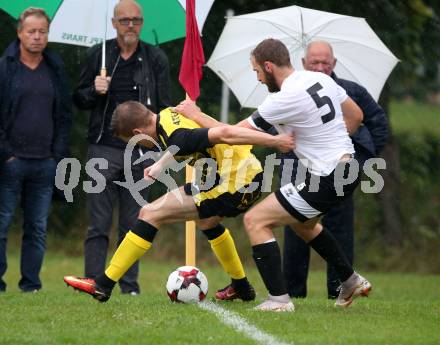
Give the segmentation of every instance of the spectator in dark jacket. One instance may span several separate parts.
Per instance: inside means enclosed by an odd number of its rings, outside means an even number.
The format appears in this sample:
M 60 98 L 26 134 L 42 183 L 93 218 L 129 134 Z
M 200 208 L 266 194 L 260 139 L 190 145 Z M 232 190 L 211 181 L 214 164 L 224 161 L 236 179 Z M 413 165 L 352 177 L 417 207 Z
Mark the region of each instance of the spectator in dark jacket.
M 170 86 L 168 58 L 159 48 L 140 41 L 139 36 L 143 22 L 142 9 L 135 1 L 123 0 L 114 7 L 113 25 L 117 32 L 117 38 L 106 42 L 106 68 L 109 76 L 100 75 L 102 56 L 102 44 L 96 45 L 89 50 L 81 72 L 79 83 L 74 93 L 74 102 L 79 108 L 90 110 L 88 137 L 89 142 L 87 160 L 94 158 L 104 158 L 108 163 L 108 168 L 98 167 L 97 169 L 105 183 L 105 188 L 101 193 L 88 193 L 88 203 L 89 223 L 84 248 L 86 277 L 93 278 L 103 273 L 105 268 L 113 211 L 116 202 L 119 202 L 118 244 L 136 222 L 140 207 L 127 188 L 113 183 L 124 179 L 124 152 L 126 143 L 112 135 L 111 124 L 112 114 L 117 105 L 130 100 L 138 101 L 156 113 L 170 105 Z M 137 262 L 120 281 L 121 293 L 138 294 L 140 290 L 137 280 L 138 272 Z M 132 165 L 132 175 L 135 181 L 142 179 L 144 164 Z M 148 190 L 143 190 L 142 197 L 146 200 Z M 133 155 L 132 160 L 140 158 Z
M 2 278 L 7 268 L 6 251 L 7 233 L 19 201 L 23 210 L 23 236 L 21 252 L 21 278 L 18 284 L 20 289 L 25 292 L 41 290 L 42 285 L 39 275 L 44 256 L 47 221 L 51 203 L 57 162 L 67 155 L 69 134 L 71 122 L 71 105 L 68 89 L 66 72 L 59 56 L 47 49 L 49 26 L 49 18 L 43 9 L 29 8 L 19 16 L 17 33 L 19 38 L 9 46 L 0 60 L 0 291 L 5 291 L 7 285 Z
M 316 41 L 310 43 L 307 47 L 303 63 L 304 69 L 324 73 L 331 76 L 347 93 L 357 104 L 362 110 L 364 115 L 363 124 L 351 137 L 354 144 L 357 159 L 361 167 L 367 159 L 375 157 L 385 146 L 388 136 L 388 124 L 386 116 L 383 110 L 364 87 L 354 82 L 338 78 L 333 71 L 337 62 L 330 44 L 323 41 Z M 310 252 L 309 246 L 287 226 L 285 230 L 284 253 L 284 273 L 290 297 L 306 297 L 307 291 L 307 281 Z M 353 264 L 354 250 L 353 238 L 354 228 L 354 207 L 352 196 L 323 216 L 322 225 L 333 234 L 341 246 L 351 264 Z M 336 277 L 336 273 L 333 267 L 327 265 L 327 282 L 328 298 L 337 298 L 338 294 L 337 289 L 340 283 Z M 293 154 L 289 154 L 285 159 L 297 159 Z

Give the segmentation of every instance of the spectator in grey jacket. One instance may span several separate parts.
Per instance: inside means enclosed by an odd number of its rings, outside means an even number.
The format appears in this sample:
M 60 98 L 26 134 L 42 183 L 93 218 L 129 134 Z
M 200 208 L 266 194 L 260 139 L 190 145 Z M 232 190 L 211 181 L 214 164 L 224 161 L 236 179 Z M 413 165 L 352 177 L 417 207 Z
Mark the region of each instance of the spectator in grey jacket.
M 85 265 L 85 275 L 90 278 L 94 278 L 104 272 L 109 241 L 109 236 L 115 204 L 119 201 L 118 243 L 122 240 L 127 232 L 135 224 L 140 207 L 127 189 L 113 182 L 124 180 L 124 157 L 125 143 L 113 135 L 111 129 L 111 120 L 112 114 L 117 105 L 130 100 L 138 101 L 156 113 L 170 105 L 170 84 L 168 58 L 159 48 L 141 41 L 139 36 L 144 20 L 141 7 L 136 1 L 124 0 L 115 5 L 112 23 L 117 32 L 117 38 L 107 41 L 106 58 L 106 68 L 110 75 L 100 76 L 102 52 L 102 44 L 96 45 L 90 49 L 82 69 L 79 83 L 74 94 L 74 102 L 80 109 L 90 109 L 88 137 L 89 142 L 87 160 L 94 158 L 104 158 L 108 163 L 108 168 L 97 167 L 97 171 L 102 174 L 106 188 L 100 193 L 88 194 L 89 225 L 84 245 Z M 121 293 L 138 294 L 140 290 L 137 280 L 138 272 L 137 262 L 120 281 Z M 135 182 L 143 177 L 144 163 L 132 166 L 132 172 Z M 132 156 L 132 162 L 140 157 L 137 153 Z M 147 190 L 143 190 L 143 197 L 146 201 Z
M 385 146 L 388 136 L 388 123 L 384 111 L 372 97 L 365 88 L 354 82 L 338 78 L 334 72 L 337 61 L 333 54 L 332 46 L 327 42 L 319 41 L 309 43 L 303 62 L 304 69 L 312 71 L 325 73 L 333 78 L 335 82 L 345 89 L 347 93 L 357 104 L 362 110 L 364 115 L 363 124 L 351 137 L 356 151 L 356 157 L 361 167 L 367 159 L 375 157 Z M 290 297 L 307 297 L 307 281 L 310 252 L 309 246 L 290 229 L 286 226 L 284 236 L 284 254 L 283 258 L 284 274 Z M 329 212 L 322 218 L 322 225 L 333 234 L 345 253 L 351 264 L 353 264 L 354 250 L 353 238 L 354 228 L 354 208 L 353 197 L 351 196 Z M 337 289 L 340 283 L 336 277 L 336 273 L 333 267 L 327 265 L 327 282 L 328 298 L 335 299 L 338 295 Z M 284 157 L 284 159 L 296 159 L 292 153 Z

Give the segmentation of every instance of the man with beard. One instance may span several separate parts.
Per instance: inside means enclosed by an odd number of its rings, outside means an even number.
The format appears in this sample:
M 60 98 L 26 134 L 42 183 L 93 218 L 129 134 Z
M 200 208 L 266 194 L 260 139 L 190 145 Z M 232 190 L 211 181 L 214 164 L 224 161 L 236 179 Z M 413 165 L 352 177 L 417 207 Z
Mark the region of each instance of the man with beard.
M 325 260 L 334 267 L 341 282 L 341 289 L 335 306 L 348 307 L 357 296 L 367 296 L 372 286 L 367 280 L 354 271 L 347 258 L 330 232 L 322 227 L 318 222 L 321 216 L 351 195 L 359 182 L 359 170 L 353 158 L 354 148 L 348 133 L 354 132 L 361 123 L 363 115 L 361 110 L 339 85 L 325 74 L 307 71 L 295 71 L 290 61 L 289 51 L 281 41 L 274 39 L 265 39 L 251 52 L 251 62 L 258 79 L 262 83 L 272 92 L 251 116 L 237 125 L 258 130 L 269 131 L 273 125 L 279 133 L 295 132 L 296 147 L 293 151 L 300 160 L 299 176 L 291 176 L 291 181 L 271 194 L 244 215 L 244 224 L 251 243 L 255 262 L 269 294 L 268 298 L 255 309 L 266 311 L 293 311 L 294 307 L 289 297 L 282 271 L 280 250 L 273 233 L 272 228 L 288 225 Z M 217 124 L 206 116 L 192 102 L 184 102 L 175 109 L 204 127 L 211 127 Z
M 143 42 L 139 38 L 144 19 L 140 5 L 133 0 L 122 0 L 115 7 L 112 22 L 117 34 L 116 38 L 106 42 L 106 69 L 109 75 L 101 75 L 102 45 L 96 45 L 89 50 L 80 77 L 79 84 L 74 93 L 74 102 L 79 108 L 90 110 L 88 137 L 89 142 L 87 160 L 101 158 L 105 160 L 105 164 L 98 167 L 99 181 L 106 183 L 103 192 L 87 194 L 88 202 L 89 225 L 84 245 L 85 265 L 85 275 L 91 279 L 103 273 L 105 268 L 114 205 L 119 201 L 118 243 L 123 239 L 128 230 L 132 228 L 136 222 L 140 207 L 126 188 L 113 183 L 124 179 L 124 151 L 126 144 L 120 139 L 114 136 L 110 128 L 112 114 L 117 105 L 127 101 L 138 101 L 154 112 L 157 113 L 168 106 L 170 102 L 170 93 L 169 66 L 167 57 L 159 48 Z M 139 293 L 138 277 L 138 263 L 135 263 L 120 281 L 121 292 L 134 295 Z M 141 179 L 146 165 L 139 164 L 132 167 L 134 181 Z M 141 153 L 136 151 L 132 158 L 132 162 L 137 159 Z M 144 190 L 142 195 L 145 201 L 148 191 Z
M 305 70 L 326 73 L 339 85 L 345 89 L 348 94 L 362 110 L 364 115 L 363 124 L 351 137 L 356 152 L 355 156 L 361 168 L 365 161 L 376 156 L 385 146 L 388 136 L 388 127 L 387 118 L 383 109 L 372 97 L 364 87 L 352 81 L 338 78 L 334 72 L 337 62 L 330 44 L 325 41 L 313 41 L 308 44 L 302 62 Z M 307 297 L 307 282 L 310 254 L 310 247 L 290 229 L 286 227 L 284 231 L 284 244 L 283 267 L 289 295 L 293 297 Z M 322 219 L 322 225 L 333 234 L 345 253 L 350 263 L 353 263 L 354 251 L 354 205 L 353 196 L 349 196 L 346 200 L 330 210 Z M 339 281 L 332 265 L 327 265 L 327 286 L 328 298 L 333 299 L 337 298 L 338 294 Z M 297 160 L 292 151 L 283 158 Z

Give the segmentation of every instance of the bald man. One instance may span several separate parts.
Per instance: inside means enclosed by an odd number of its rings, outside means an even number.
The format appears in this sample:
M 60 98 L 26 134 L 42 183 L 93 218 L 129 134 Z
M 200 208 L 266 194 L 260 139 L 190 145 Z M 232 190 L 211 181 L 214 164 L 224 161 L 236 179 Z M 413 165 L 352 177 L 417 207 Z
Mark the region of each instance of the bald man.
M 364 87 L 354 82 L 338 78 L 334 72 L 337 62 L 330 44 L 324 41 L 315 41 L 308 45 L 302 62 L 305 70 L 325 73 L 333 78 L 336 83 L 341 86 L 363 111 L 363 124 L 351 137 L 356 153 L 356 158 L 361 166 L 367 159 L 375 157 L 385 146 L 388 136 L 388 123 L 385 113 Z M 284 273 L 290 297 L 307 297 L 307 280 L 310 252 L 309 246 L 287 226 L 285 230 L 284 253 Z M 351 264 L 353 264 L 354 251 L 353 247 L 354 219 L 354 210 L 353 197 L 351 196 L 342 203 L 331 209 L 322 219 L 322 225 L 331 232 L 341 246 Z M 338 297 L 337 289 L 340 284 L 333 266 L 327 265 L 327 282 L 328 298 L 333 299 Z M 284 158 L 296 158 L 292 153 Z
M 89 221 L 84 247 L 85 261 L 85 275 L 89 278 L 94 278 L 104 272 L 106 261 L 112 217 L 115 206 L 119 204 L 118 223 L 118 244 L 135 224 L 140 207 L 127 189 L 114 183 L 114 181 L 124 181 L 124 152 L 126 144 L 120 139 L 114 136 L 110 127 L 112 114 L 117 105 L 127 101 L 138 101 L 156 114 L 170 105 L 170 84 L 168 59 L 160 48 L 140 41 L 140 34 L 144 21 L 142 10 L 137 2 L 130 0 L 122 0 L 115 6 L 112 23 L 117 33 L 117 38 L 107 41 L 106 58 L 106 77 L 100 74 L 101 67 L 102 45 L 98 44 L 89 50 L 82 69 L 79 83 L 74 93 L 75 104 L 81 109 L 90 110 L 88 137 L 89 142 L 87 160 L 99 158 L 105 159 L 108 163 L 106 168 L 98 167 L 97 172 L 101 174 L 100 181 L 106 183 L 103 192 L 87 194 Z M 140 292 L 137 281 L 139 264 L 135 263 L 119 282 L 122 293 L 134 295 Z M 132 174 L 135 181 L 143 178 L 143 170 L 148 164 L 139 164 L 132 167 Z M 139 158 L 140 152 L 134 152 L 132 162 Z M 147 191 L 143 190 L 143 198 L 147 199 Z

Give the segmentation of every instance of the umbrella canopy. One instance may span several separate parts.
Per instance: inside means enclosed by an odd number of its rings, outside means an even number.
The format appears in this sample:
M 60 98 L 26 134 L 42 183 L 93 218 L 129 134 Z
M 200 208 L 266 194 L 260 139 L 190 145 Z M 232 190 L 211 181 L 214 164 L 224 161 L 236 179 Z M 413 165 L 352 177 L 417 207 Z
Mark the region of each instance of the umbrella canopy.
M 398 60 L 378 37 L 363 18 L 353 17 L 309 9 L 295 6 L 281 8 L 243 15 L 228 18 L 225 27 L 213 52 L 207 64 L 230 88 L 243 107 L 257 108 L 268 94 L 267 87 L 258 82 L 250 63 L 250 54 L 257 44 L 267 38 L 273 38 L 281 40 L 289 50 L 293 67 L 299 70 L 303 69 L 301 59 L 304 55 L 305 48 L 309 42 L 316 40 L 323 40 L 331 43 L 337 62 L 335 72 L 338 77 L 354 81 L 365 87 L 373 97 L 377 100 L 388 76 L 396 64 Z
M 113 8 L 119 0 L 13 0 L 1 4 L 0 8 L 17 18 L 22 11 L 30 6 L 44 8 L 52 18 L 49 41 L 85 46 L 91 46 L 100 42 L 105 38 L 114 38 L 116 33 L 111 24 L 111 18 L 113 14 Z M 185 16 L 186 0 L 137 0 L 143 10 L 145 21 L 141 35 L 141 39 L 149 43 L 157 44 L 179 38 L 185 37 Z M 196 1 L 196 16 L 200 33 L 214 0 Z
M 34 0 L 16 0 L 14 1 L 1 1 L 3 2 L 0 6 L 1 9 L 10 14 L 13 18 L 18 18 L 21 13 L 27 8 L 32 6 L 33 7 L 37 7 L 44 8 L 47 14 L 52 17 L 58 8 L 62 0 L 42 0 L 38 1 Z

